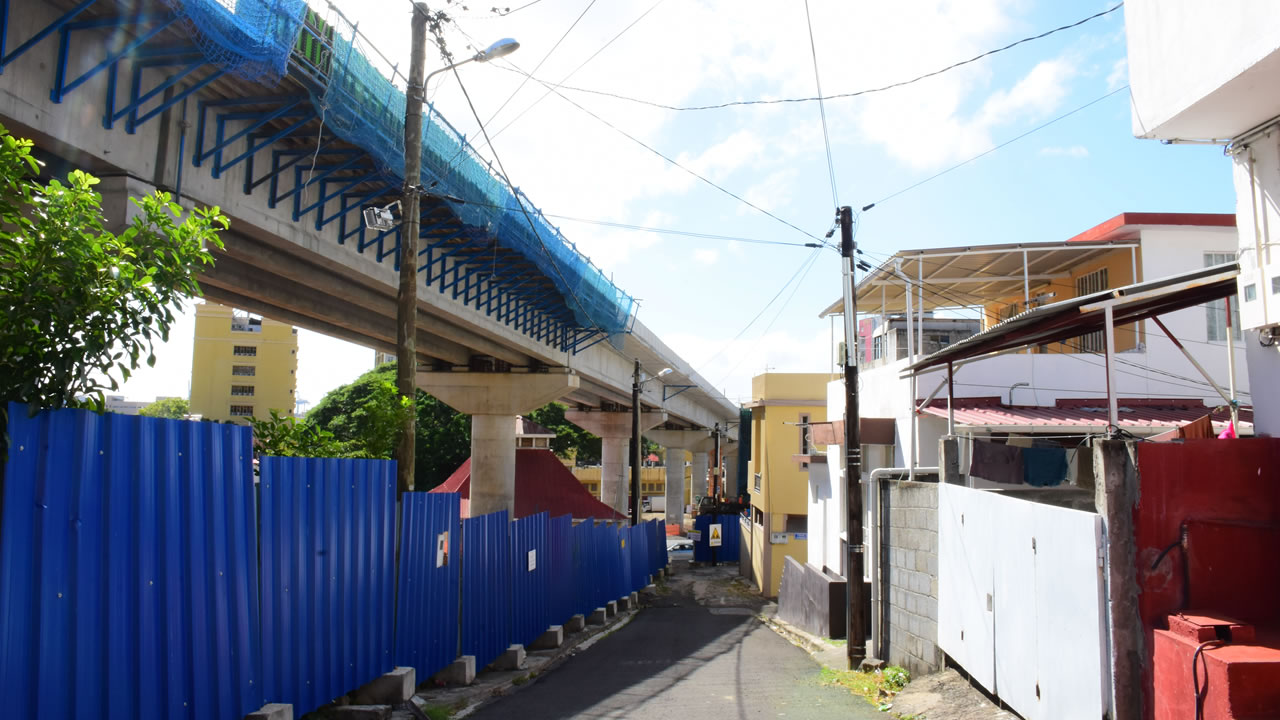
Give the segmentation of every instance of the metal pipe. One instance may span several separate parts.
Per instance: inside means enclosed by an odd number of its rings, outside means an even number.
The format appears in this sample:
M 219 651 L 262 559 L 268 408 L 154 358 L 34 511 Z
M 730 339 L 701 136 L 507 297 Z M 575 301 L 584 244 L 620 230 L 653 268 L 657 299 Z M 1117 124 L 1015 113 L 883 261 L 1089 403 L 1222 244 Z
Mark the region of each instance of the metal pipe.
M 954 435 L 955 422 L 954 401 L 954 384 L 953 379 L 954 377 L 953 366 L 950 360 L 947 365 L 947 380 L 948 396 L 947 401 L 948 419 L 948 436 Z
M 1105 321 L 1106 369 L 1107 391 L 1109 411 L 1109 423 L 1111 431 L 1118 430 L 1118 412 L 1116 396 L 1116 389 L 1114 379 L 1114 319 L 1113 306 L 1109 304 L 1104 308 Z
M 1238 406 L 1236 386 L 1235 353 L 1232 314 L 1232 297 L 1228 295 L 1225 299 L 1226 329 L 1226 339 L 1228 359 L 1228 377 L 1230 398 L 1229 402 L 1232 424 L 1232 429 L 1238 432 Z
M 905 289 L 907 330 L 906 337 L 908 346 L 907 353 L 909 362 L 913 363 L 915 359 L 914 313 L 912 291 L 909 278 L 902 271 L 900 258 L 895 263 L 895 273 L 903 280 Z M 918 412 L 916 408 L 916 402 L 917 382 L 914 374 L 910 380 L 911 409 L 910 447 L 908 452 L 903 454 L 910 468 L 910 479 L 914 481 L 914 467 L 918 461 L 917 445 L 918 425 Z

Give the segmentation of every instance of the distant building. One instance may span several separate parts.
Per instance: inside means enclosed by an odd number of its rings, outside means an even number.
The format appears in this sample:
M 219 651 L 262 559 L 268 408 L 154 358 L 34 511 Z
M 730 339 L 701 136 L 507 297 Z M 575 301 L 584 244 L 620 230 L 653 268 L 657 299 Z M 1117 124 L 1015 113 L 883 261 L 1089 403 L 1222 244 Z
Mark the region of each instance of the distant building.
M 807 502 L 809 456 L 816 454 L 810 441 L 809 424 L 827 420 L 826 387 L 832 376 L 827 373 L 765 373 L 752 379 L 752 400 L 745 406 L 751 410 L 751 456 L 748 464 L 750 503 L 750 528 L 744 529 L 751 558 L 751 579 L 765 596 L 777 597 L 785 557 L 789 556 L 804 564 L 807 559 L 808 509 Z
M 897 314 L 884 318 L 872 317 L 859 320 L 860 352 L 859 365 L 863 368 L 872 368 L 906 358 L 908 353 L 907 331 L 908 321 L 905 315 Z M 975 318 L 960 318 L 936 317 L 930 312 L 923 317 L 923 350 L 920 354 L 929 354 L 982 331 L 982 322 Z M 840 355 L 836 362 L 837 367 L 843 365 L 843 342 L 839 347 Z
M 197 306 L 195 337 L 193 352 L 190 411 L 207 419 L 223 421 L 267 417 L 273 409 L 286 416 L 294 413 L 295 404 L 298 340 L 296 327 L 216 304 L 205 303 Z
M 106 395 L 104 405 L 107 412 L 130 415 L 137 415 L 141 409 L 157 401 L 169 399 L 175 399 L 170 396 L 158 396 L 152 401 L 144 401 L 128 400 L 122 395 Z
M 393 353 L 389 353 L 378 350 L 374 350 L 375 357 L 373 367 L 376 368 L 384 364 L 396 362 L 396 355 Z

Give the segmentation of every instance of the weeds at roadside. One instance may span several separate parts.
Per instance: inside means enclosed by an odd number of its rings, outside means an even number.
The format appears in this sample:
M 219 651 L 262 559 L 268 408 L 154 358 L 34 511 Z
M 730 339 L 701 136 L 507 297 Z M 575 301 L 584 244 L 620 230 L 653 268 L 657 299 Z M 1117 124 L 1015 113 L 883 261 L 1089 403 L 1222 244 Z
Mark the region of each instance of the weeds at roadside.
M 824 666 L 820 673 L 820 681 L 823 685 L 844 687 L 854 694 L 863 698 L 882 711 L 888 711 L 892 706 L 893 697 L 910 681 L 909 671 L 897 666 L 888 666 L 882 669 L 868 672 L 844 670 L 837 670 Z

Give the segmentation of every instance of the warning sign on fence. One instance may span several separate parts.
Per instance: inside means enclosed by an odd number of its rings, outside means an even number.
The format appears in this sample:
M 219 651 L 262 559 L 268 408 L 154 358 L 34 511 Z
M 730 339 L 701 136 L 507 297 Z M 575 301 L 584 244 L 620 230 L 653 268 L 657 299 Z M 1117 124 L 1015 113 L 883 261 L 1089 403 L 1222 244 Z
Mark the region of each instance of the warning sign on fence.
M 721 524 L 710 524 L 710 536 L 709 545 L 712 547 L 717 547 L 722 545 L 722 528 Z

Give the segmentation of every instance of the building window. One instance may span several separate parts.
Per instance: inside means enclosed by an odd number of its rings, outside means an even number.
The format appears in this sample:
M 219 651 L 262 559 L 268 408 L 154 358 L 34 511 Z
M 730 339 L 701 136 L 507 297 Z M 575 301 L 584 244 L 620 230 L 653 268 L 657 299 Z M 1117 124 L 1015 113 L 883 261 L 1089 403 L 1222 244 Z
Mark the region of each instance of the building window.
M 884 356 L 884 335 L 878 335 L 873 337 L 872 342 L 873 360 L 881 360 Z
M 810 427 L 810 415 L 802 412 L 799 416 L 798 427 L 800 434 L 800 455 L 810 455 L 810 437 L 809 433 Z
M 764 525 L 764 515 L 762 511 L 758 508 L 753 508 L 753 518 L 754 524 L 762 526 Z
M 762 477 L 760 473 L 754 473 L 754 489 L 756 492 L 760 492 L 762 483 Z
M 807 515 L 791 514 L 786 514 L 786 520 L 785 531 L 788 533 L 807 533 Z
M 254 413 L 252 405 L 230 405 L 230 415 L 236 417 L 252 417 Z
M 1107 268 L 1103 268 L 1082 276 L 1076 279 L 1076 296 L 1081 297 L 1104 291 L 1109 288 Z M 1101 330 L 1080 336 L 1076 350 L 1083 352 L 1095 353 L 1104 352 L 1106 348 L 1105 331 Z
M 248 385 L 232 385 L 230 393 L 233 396 L 253 396 L 255 393 L 254 386 Z
M 1207 340 L 1211 342 L 1225 342 L 1227 337 L 1226 324 L 1226 299 L 1219 299 L 1205 304 L 1206 312 L 1206 320 Z M 1234 262 L 1236 258 L 1235 253 L 1227 252 L 1204 253 L 1204 261 L 1205 267 L 1209 267 Z M 1239 302 L 1232 302 L 1231 314 L 1232 335 L 1234 340 L 1239 341 L 1241 337 L 1239 310 Z
M 254 366 L 240 365 L 232 365 L 232 376 L 246 376 L 251 377 L 256 375 L 256 369 Z
M 253 346 L 233 346 L 233 355 L 245 357 L 257 357 L 257 347 Z

